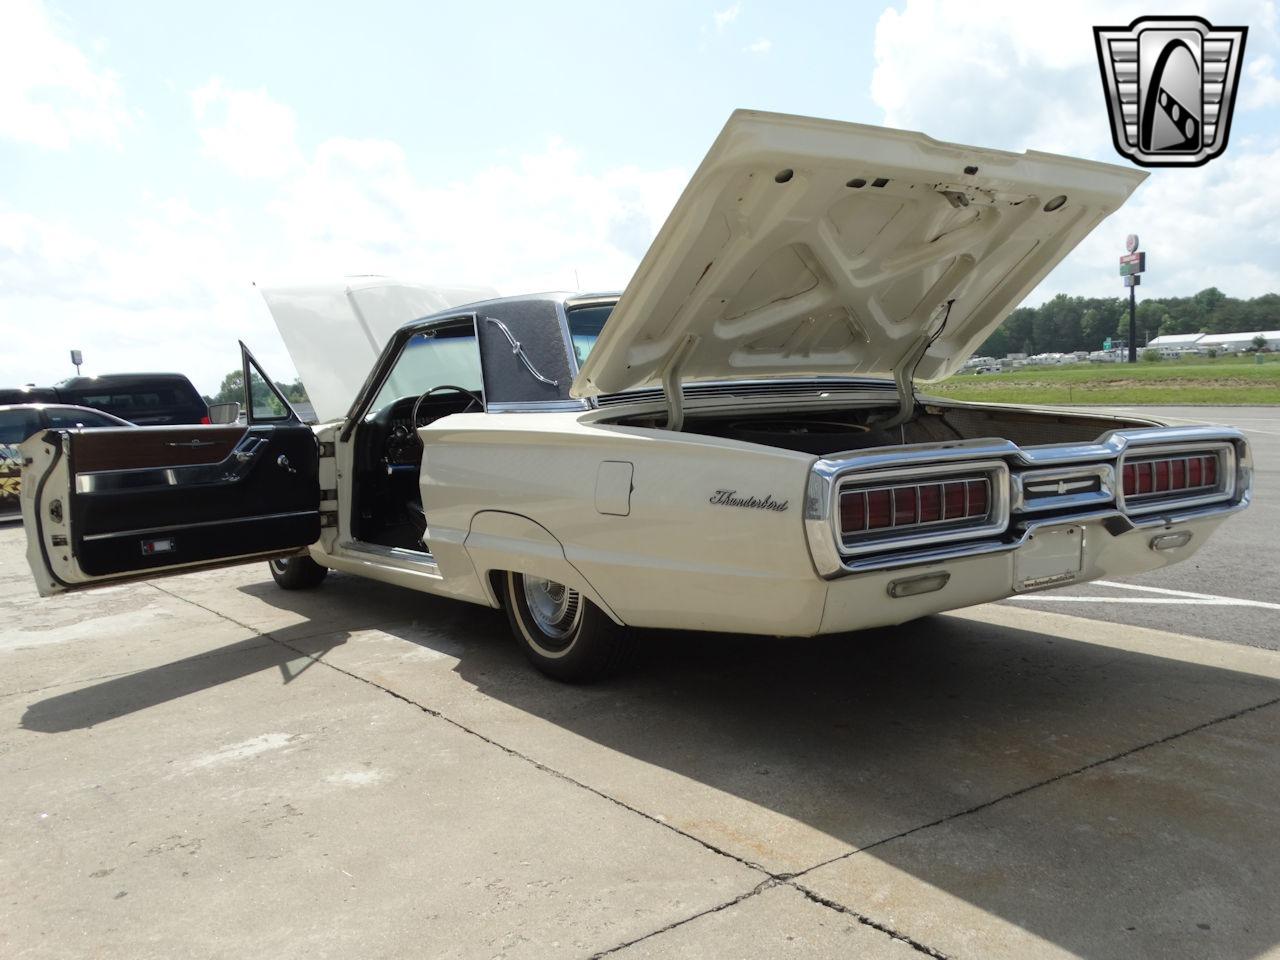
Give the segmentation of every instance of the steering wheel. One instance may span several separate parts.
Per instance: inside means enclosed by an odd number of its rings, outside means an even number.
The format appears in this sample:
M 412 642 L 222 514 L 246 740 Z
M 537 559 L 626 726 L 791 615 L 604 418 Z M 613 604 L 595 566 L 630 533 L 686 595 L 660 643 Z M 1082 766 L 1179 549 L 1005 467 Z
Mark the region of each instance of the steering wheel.
M 417 436 L 416 431 L 419 426 L 418 415 L 422 403 L 429 397 L 439 392 L 446 391 L 467 396 L 471 401 L 462 412 L 470 412 L 473 408 L 483 410 L 483 402 L 478 394 L 471 390 L 454 385 L 444 384 L 432 388 L 423 393 L 414 404 L 411 416 L 411 423 L 415 437 Z

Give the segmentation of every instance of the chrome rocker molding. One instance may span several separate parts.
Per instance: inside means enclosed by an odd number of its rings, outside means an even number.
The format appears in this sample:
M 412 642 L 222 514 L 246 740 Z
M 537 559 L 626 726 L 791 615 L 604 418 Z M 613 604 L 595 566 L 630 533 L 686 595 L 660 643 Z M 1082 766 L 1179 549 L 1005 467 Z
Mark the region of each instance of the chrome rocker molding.
M 1110 432 L 1095 443 L 1058 445 L 1024 449 L 1005 439 L 981 439 L 924 444 L 894 450 L 874 449 L 832 459 L 819 459 L 812 465 L 805 500 L 805 530 L 815 568 L 824 579 L 871 571 L 886 570 L 1017 550 L 1036 529 L 1068 523 L 1102 522 L 1114 536 L 1136 529 L 1160 527 L 1207 517 L 1227 516 L 1248 506 L 1252 493 L 1252 463 L 1246 438 L 1236 429 L 1193 426 L 1131 429 Z M 997 536 L 983 538 L 969 531 L 965 542 L 922 534 L 914 549 L 904 550 L 902 543 L 885 545 L 882 554 L 867 556 L 843 546 L 838 526 L 840 486 L 854 480 L 873 479 L 868 475 L 878 470 L 910 473 L 938 467 L 965 470 L 997 458 L 1011 467 L 1009 488 L 1006 492 L 1006 523 Z M 1230 473 L 1230 493 L 1151 505 L 1125 513 L 1122 490 L 1115 482 L 1125 455 L 1150 456 L 1165 452 L 1211 451 L 1225 446 L 1235 455 L 1224 463 L 1222 474 Z M 1071 513 L 1071 506 L 1088 506 L 1088 496 L 1076 504 L 1057 502 L 1044 508 L 1063 511 L 1047 519 L 1022 518 L 1037 508 L 1018 503 L 1026 480 L 1048 480 L 1050 472 L 1061 477 L 1100 476 L 1112 499 L 1104 501 L 1094 491 L 1094 509 Z M 1021 470 L 1017 468 L 1063 468 L 1075 464 L 1072 470 Z

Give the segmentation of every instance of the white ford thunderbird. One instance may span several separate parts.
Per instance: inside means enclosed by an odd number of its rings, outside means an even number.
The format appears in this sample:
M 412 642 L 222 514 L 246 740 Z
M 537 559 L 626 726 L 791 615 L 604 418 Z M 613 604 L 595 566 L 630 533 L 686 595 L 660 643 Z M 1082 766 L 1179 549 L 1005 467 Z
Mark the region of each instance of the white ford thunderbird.
M 518 643 L 543 672 L 565 680 L 589 679 L 617 666 L 632 643 L 628 626 L 806 636 L 890 624 L 1023 592 L 1148 570 L 1188 558 L 1226 517 L 1249 505 L 1252 468 L 1246 439 L 1232 428 L 1163 426 L 1148 420 L 928 399 L 914 385 L 951 375 L 1027 293 L 1086 235 L 1125 200 L 1145 175 L 1131 169 L 1032 152 L 1019 155 L 937 142 L 917 133 L 743 111 L 730 118 L 622 295 L 548 294 L 506 298 L 371 280 L 264 294 L 323 421 L 304 426 L 246 351 L 247 424 L 120 430 L 48 430 L 24 444 L 23 511 L 30 564 L 42 595 L 265 558 L 282 588 L 315 587 L 331 569 L 507 610 Z

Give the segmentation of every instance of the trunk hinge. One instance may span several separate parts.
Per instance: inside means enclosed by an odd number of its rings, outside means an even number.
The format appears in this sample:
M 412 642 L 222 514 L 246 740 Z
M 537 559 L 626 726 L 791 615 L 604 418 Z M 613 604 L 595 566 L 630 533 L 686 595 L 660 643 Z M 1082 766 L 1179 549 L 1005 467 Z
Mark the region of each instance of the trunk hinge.
M 700 337 L 689 333 L 672 353 L 668 362 L 662 373 L 662 386 L 669 410 L 666 429 L 678 432 L 682 430 L 684 420 L 683 399 L 681 379 L 682 368 L 694 349 L 700 341 Z
M 873 426 L 880 430 L 888 430 L 899 426 L 910 420 L 914 413 L 916 398 L 914 390 L 914 377 L 916 369 L 927 351 L 942 333 L 945 327 L 955 299 L 946 301 L 941 320 L 933 330 L 925 332 L 906 354 L 903 360 L 895 368 L 895 382 L 899 405 L 898 411 L 886 419 L 874 422 Z

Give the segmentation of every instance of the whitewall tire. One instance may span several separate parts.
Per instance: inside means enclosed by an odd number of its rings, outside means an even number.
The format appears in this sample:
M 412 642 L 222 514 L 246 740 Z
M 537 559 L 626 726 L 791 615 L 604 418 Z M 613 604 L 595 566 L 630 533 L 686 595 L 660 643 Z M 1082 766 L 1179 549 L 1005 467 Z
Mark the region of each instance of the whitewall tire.
M 633 645 L 629 631 L 615 623 L 586 597 L 572 588 L 554 581 L 507 571 L 501 578 L 504 605 L 516 640 L 530 661 L 542 672 L 556 679 L 568 682 L 587 682 L 617 672 L 627 661 Z

